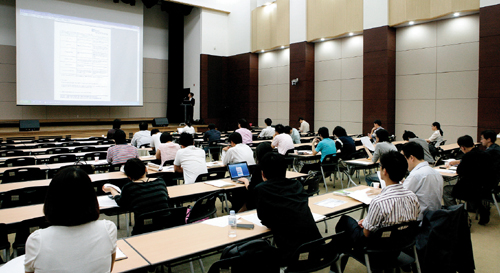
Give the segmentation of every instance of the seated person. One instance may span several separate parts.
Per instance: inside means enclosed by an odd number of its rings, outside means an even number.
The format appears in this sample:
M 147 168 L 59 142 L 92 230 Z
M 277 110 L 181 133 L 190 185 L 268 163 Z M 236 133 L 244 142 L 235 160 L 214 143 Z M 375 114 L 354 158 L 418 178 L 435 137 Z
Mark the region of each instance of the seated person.
M 216 141 L 220 141 L 221 136 L 221 132 L 217 130 L 216 131 L 216 127 L 214 123 L 210 123 L 208 126 L 209 130 L 204 133 L 203 140 L 209 142 Z
M 283 125 L 279 124 L 275 126 L 275 134 L 273 138 L 272 144 L 271 144 L 273 149 L 277 148 L 279 153 L 283 155 L 285 155 L 289 149 L 294 149 L 294 146 L 293 141 L 291 137 L 288 133 L 285 133 L 285 128 Z
M 349 216 L 343 215 L 336 226 L 336 233 L 345 232 L 348 237 L 349 248 L 362 248 L 367 242 L 371 234 L 382 228 L 403 223 L 417 220 L 420 213 L 420 208 L 417 196 L 412 191 L 405 189 L 403 185 L 398 183 L 405 177 L 407 169 L 407 162 L 403 155 L 395 151 L 389 151 L 381 156 L 381 178 L 386 182 L 386 186 L 379 195 L 372 199 L 366 217 L 358 222 Z M 336 272 L 336 266 L 331 266 L 331 272 Z M 344 269 L 346 261 L 343 261 L 342 270 Z
M 385 129 L 382 126 L 382 122 L 379 120 L 375 120 L 374 122 L 374 126 L 371 130 L 370 134 L 368 134 L 368 137 L 373 140 L 374 139 L 376 138 L 376 131 L 380 130 L 381 129 Z
M 457 143 L 464 154 L 457 168 L 458 180 L 454 186 L 450 185 L 445 186 L 443 195 L 444 205 L 447 206 L 456 205 L 455 198 L 467 201 L 479 210 L 479 224 L 484 225 L 488 223 L 490 219 L 490 210 L 489 205 L 482 204 L 481 200 L 491 196 L 491 189 L 498 184 L 495 175 L 495 171 L 491 155 L 474 147 L 474 142 L 471 136 L 467 135 L 458 138 Z
M 157 129 L 153 129 L 152 131 L 151 129 L 151 138 L 150 147 L 154 150 L 152 151 L 156 151 L 158 146 L 159 146 L 161 142 L 160 141 L 160 137 L 162 133 Z
M 114 266 L 117 236 L 117 228 L 113 222 L 106 220 L 98 220 L 100 215 L 99 206 L 91 180 L 87 174 L 79 168 L 69 167 L 59 171 L 49 184 L 44 206 L 45 217 L 52 226 L 34 231 L 26 241 L 26 254 L 24 258 L 24 272 L 111 272 Z
M 413 132 L 405 130 L 403 136 L 402 135 L 403 140 L 411 142 L 414 142 L 418 144 L 423 148 L 424 154 L 424 159 L 430 164 L 434 164 L 435 162 L 434 158 L 431 154 L 429 150 L 429 146 L 426 140 L 424 139 L 418 138 Z
M 294 144 L 299 144 L 301 143 L 300 134 L 297 129 L 293 128 L 289 126 L 285 126 L 285 132 L 286 132 L 292 137 L 293 143 Z
M 406 158 L 408 165 L 409 176 L 404 180 L 403 184 L 404 188 L 413 192 L 416 194 L 420 204 L 421 211 L 419 216 L 419 220 L 423 220 L 423 213 L 428 210 L 433 211 L 441 209 L 441 203 L 443 195 L 443 177 L 438 171 L 429 166 L 428 162 L 424 160 L 424 150 L 421 144 L 416 142 L 409 142 L 403 145 L 401 152 Z M 424 139 L 425 147 L 428 147 Z
M 182 129 L 182 133 L 188 133 L 194 136 L 196 133 L 195 129 L 193 128 L 195 127 L 192 127 L 190 122 L 188 122 L 190 121 L 186 122 L 186 126 Z
M 163 132 L 160 137 L 160 141 L 161 143 L 158 147 L 156 153 L 156 159 L 160 161 L 162 166 L 166 161 L 174 160 L 177 152 L 180 148 L 180 145 L 176 143 L 172 142 L 172 135 L 168 132 Z
M 329 132 L 328 128 L 324 127 L 321 127 L 318 131 L 319 137 L 315 138 L 312 144 L 312 154 L 315 155 L 320 152 L 321 152 L 321 162 L 323 162 L 324 158 L 328 155 L 336 155 L 336 146 L 335 141 L 329 138 Z
M 301 183 L 296 180 L 288 179 L 286 177 L 287 164 L 284 156 L 273 152 L 265 155 L 260 162 L 262 169 L 262 176 L 263 182 L 254 187 L 252 194 L 255 195 L 257 214 L 263 225 L 270 228 L 283 261 L 290 257 L 297 247 L 304 243 L 321 238 L 321 236 L 308 205 L 308 197 Z
M 222 149 L 222 161 L 225 166 L 231 163 L 242 162 L 247 162 L 248 165 L 254 165 L 255 163 L 253 152 L 249 146 L 242 143 L 242 138 L 240 134 L 235 132 L 230 135 L 228 139 L 230 143 L 230 146 L 227 146 Z
M 493 165 L 496 171 L 496 180 L 500 182 L 500 147 L 499 145 L 495 143 L 497 139 L 497 135 L 494 131 L 490 130 L 486 130 L 481 133 L 481 137 L 480 140 L 482 145 L 486 148 L 485 152 L 489 154 L 492 158 L 493 162 Z
M 109 163 L 114 165 L 123 164 L 129 159 L 134 158 L 138 158 L 138 153 L 137 148 L 126 143 L 126 136 L 125 132 L 121 130 L 117 130 L 114 134 L 115 145 L 108 148 L 107 153 L 107 160 Z
M 259 135 L 259 138 L 269 137 L 269 138 L 274 136 L 275 132 L 275 130 L 272 126 L 271 128 L 272 122 L 273 121 L 269 118 L 267 118 L 266 117 L 265 122 L 267 126 L 267 127 L 263 129 Z
M 102 190 L 107 193 L 111 193 L 116 202 L 120 207 L 133 212 L 136 216 L 145 213 L 163 209 L 169 208 L 169 198 L 166 185 L 162 178 L 147 178 L 147 168 L 141 160 L 137 159 L 129 159 L 124 166 L 124 170 L 126 175 L 131 181 L 124 185 L 120 194 L 112 187 L 103 187 Z M 136 234 L 136 231 L 131 234 Z
M 308 133 L 310 130 L 310 126 L 308 122 L 303 119 L 305 118 L 299 117 L 299 120 L 298 118 L 300 125 L 299 132 L 304 133 Z
M 244 119 L 239 119 L 238 122 L 238 128 L 240 128 L 234 131 L 238 133 L 242 136 L 243 143 L 249 145 L 251 145 L 253 141 L 253 137 L 252 133 L 249 129 L 249 127 L 248 122 Z
M 121 125 L 121 120 L 119 119 L 115 119 L 113 122 L 113 124 L 112 129 L 108 130 L 107 137 L 107 139 L 114 139 L 113 135 L 116 130 L 120 129 Z
M 342 145 L 341 151 L 339 155 L 343 160 L 347 160 L 351 159 L 351 155 L 355 152 L 356 152 L 356 146 L 354 141 L 351 137 L 347 136 L 346 130 L 342 127 L 340 126 L 336 126 L 333 131 L 333 135 L 337 137 L 337 139 L 341 141 Z
M 179 173 L 183 173 L 184 179 L 184 184 L 194 184 L 198 176 L 198 175 L 208 173 L 207 169 L 206 160 L 206 156 L 204 150 L 194 146 L 194 142 L 192 134 L 187 133 L 182 133 L 179 140 L 180 146 L 181 144 L 181 149 L 177 151 L 174 162 L 174 171 Z
M 442 128 L 441 130 L 440 123 L 438 122 L 433 122 L 431 128 L 434 131 L 430 138 L 425 141 L 429 143 L 435 142 L 434 147 L 436 147 L 436 148 L 440 146 L 443 139 L 444 134 Z
M 148 123 L 143 121 L 144 122 L 140 122 L 139 127 L 140 131 L 136 132 L 133 137 L 131 143 L 132 146 L 139 148 L 143 145 L 148 144 L 150 144 L 151 140 L 151 134 L 149 130 L 148 129 Z
M 368 147 L 364 147 L 369 157 L 373 163 L 379 162 L 378 161 L 382 155 L 390 151 L 397 151 L 397 148 L 390 142 L 389 137 L 389 133 L 384 129 L 379 129 L 375 131 L 376 142 L 375 149 L 373 156 Z M 374 182 L 380 182 L 377 173 L 366 175 L 365 180 L 369 187 Z

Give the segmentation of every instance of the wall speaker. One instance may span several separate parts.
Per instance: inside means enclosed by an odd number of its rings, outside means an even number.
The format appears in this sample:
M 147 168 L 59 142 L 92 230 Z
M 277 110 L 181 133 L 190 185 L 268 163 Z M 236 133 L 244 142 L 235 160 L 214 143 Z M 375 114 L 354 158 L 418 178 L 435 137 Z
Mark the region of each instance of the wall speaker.
M 40 125 L 39 120 L 20 120 L 19 123 L 19 131 L 39 131 L 40 129 Z
M 152 123 L 153 127 L 164 127 L 169 125 L 168 118 L 154 118 Z

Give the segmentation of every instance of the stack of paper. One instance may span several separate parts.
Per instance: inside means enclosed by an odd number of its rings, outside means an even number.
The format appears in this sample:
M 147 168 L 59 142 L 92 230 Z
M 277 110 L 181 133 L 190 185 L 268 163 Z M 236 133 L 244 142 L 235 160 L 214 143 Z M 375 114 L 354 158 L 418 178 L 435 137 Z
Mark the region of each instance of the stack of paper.
M 366 189 L 354 191 L 348 196 L 350 197 L 366 204 L 370 204 L 371 200 L 377 195 L 375 194 L 370 194 L 367 192 L 373 190 L 373 188 L 366 188 Z
M 116 247 L 116 254 L 115 261 L 117 261 L 129 258 L 119 249 L 121 248 Z
M 235 184 L 233 183 L 220 180 L 212 180 L 214 181 L 209 181 L 204 183 L 206 184 L 221 188 L 226 187 L 234 186 Z
M 334 199 L 333 198 L 329 198 L 324 200 L 323 200 L 319 202 L 315 203 L 315 205 L 321 206 L 329 208 L 333 208 L 344 204 L 348 202 L 347 201 Z
M 242 216 L 242 218 L 256 225 L 260 226 L 264 226 L 259 218 L 258 219 L 257 213 L 255 213 L 251 214 Z
M 118 207 L 118 206 L 115 200 L 111 199 L 109 195 L 102 195 L 104 196 L 99 196 L 97 197 L 100 209 L 101 208 L 107 208 L 114 207 Z
M 313 217 L 316 223 L 317 222 L 318 222 L 324 219 L 326 216 L 314 213 L 312 213 Z
M 369 150 L 373 152 L 375 149 L 375 148 L 370 139 L 368 138 L 370 137 L 363 137 L 360 139 L 363 145 L 364 146 L 369 149 Z

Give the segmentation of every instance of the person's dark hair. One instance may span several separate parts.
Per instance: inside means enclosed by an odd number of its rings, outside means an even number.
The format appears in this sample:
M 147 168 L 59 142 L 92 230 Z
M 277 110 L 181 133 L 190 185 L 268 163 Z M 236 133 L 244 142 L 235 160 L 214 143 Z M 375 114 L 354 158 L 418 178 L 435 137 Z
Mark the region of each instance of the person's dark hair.
M 125 144 L 126 142 L 126 134 L 123 130 L 119 129 L 117 130 L 116 130 L 113 136 L 113 140 L 114 139 L 116 144 Z
M 442 130 L 439 122 L 434 122 L 433 121 L 432 126 L 435 126 L 440 132 L 441 136 L 444 136 L 444 132 Z
M 265 154 L 259 163 L 265 176 L 268 180 L 275 179 L 285 178 L 286 176 L 287 163 L 286 162 L 285 157 L 280 154 L 273 152 Z
M 100 212 L 96 194 L 90 178 L 81 168 L 69 167 L 59 171 L 49 184 L 44 206 L 44 213 L 47 220 L 51 225 L 66 226 L 75 226 L 98 220 Z
M 303 117 L 299 117 L 298 120 L 301 121 L 299 120 L 304 120 L 304 118 Z
M 482 135 L 484 139 L 490 139 L 491 142 L 494 143 L 496 142 L 497 134 L 492 130 L 484 130 L 486 131 L 482 131 L 481 134 Z
M 457 139 L 457 143 L 459 146 L 460 147 L 464 147 L 469 148 L 474 146 L 474 142 L 472 137 L 468 135 L 463 135 L 465 136 L 462 136 Z
M 119 119 L 115 119 L 113 122 L 113 129 L 119 129 L 121 126 L 121 120 Z
M 256 155 L 257 163 L 259 163 L 262 158 L 268 153 L 273 151 L 273 149 L 270 142 L 261 142 L 256 148 Z
M 233 133 L 229 135 L 228 139 L 229 143 L 232 142 L 236 143 L 234 144 L 238 144 L 242 143 L 242 138 L 241 134 L 237 132 L 233 132 Z
M 265 122 L 267 126 L 271 126 L 272 124 L 272 120 L 270 118 L 266 118 L 265 121 Z
M 411 138 L 416 138 L 417 136 L 411 131 L 406 131 L 405 129 L 403 136 L 402 135 L 403 140 L 407 141 Z
M 194 97 L 194 93 L 192 92 L 188 93 L 192 96 L 190 97 Z
M 152 129 L 151 132 L 151 136 L 153 136 L 155 134 L 160 132 L 159 129 Z
M 248 121 L 247 123 L 246 119 L 242 119 L 244 118 L 240 119 L 239 118 L 238 123 L 241 127 L 241 128 L 245 128 L 248 129 Z
M 384 129 L 380 129 L 375 132 L 375 133 L 378 138 L 379 138 L 379 142 L 390 142 L 389 135 L 388 131 Z
M 407 161 L 404 156 L 400 153 L 396 151 L 390 151 L 383 154 L 380 159 L 380 166 L 381 170 L 386 169 L 390 179 L 394 182 L 398 182 L 402 180 L 407 173 L 408 165 Z
M 191 127 L 191 122 L 190 121 L 186 121 L 186 123 L 185 124 L 189 127 Z
M 137 158 L 133 158 L 128 160 L 127 160 L 125 164 L 124 165 L 124 169 L 126 176 L 131 178 L 132 180 L 136 180 L 140 178 L 145 174 L 146 170 L 145 164 L 139 159 Z
M 275 127 L 275 131 L 279 133 L 280 134 L 284 133 L 285 131 L 285 127 L 281 124 L 277 124 Z
M 288 126 L 284 126 L 286 127 L 284 128 L 286 133 L 289 134 L 293 133 L 292 132 L 292 127 Z
M 328 128 L 324 127 L 321 127 L 320 129 L 319 127 L 318 134 L 324 138 L 324 139 L 329 138 L 329 132 Z
M 402 151 L 405 157 L 408 158 L 413 155 L 413 156 L 419 160 L 423 160 L 424 158 L 424 151 L 423 147 L 415 142 L 407 142 L 409 143 L 405 143 L 402 148 Z
M 339 126 L 336 126 L 333 131 L 332 134 L 338 137 L 347 136 L 347 132 L 346 131 L 343 127 Z
M 186 147 L 190 146 L 194 144 L 194 142 L 192 134 L 186 133 L 182 133 L 180 136 L 179 140 L 179 144 L 185 147 Z
M 148 123 L 143 121 L 144 122 L 140 122 L 139 124 L 139 128 L 142 132 L 142 130 L 147 130 L 148 128 Z
M 374 121 L 374 124 L 379 124 L 377 125 L 382 126 L 382 124 L 381 120 L 378 119 Z
M 208 126 L 209 129 L 211 130 L 216 128 L 216 127 L 214 123 L 210 123 Z
M 165 143 L 171 141 L 172 141 L 172 137 L 170 133 L 168 132 L 163 132 L 160 137 L 160 141 L 161 143 Z

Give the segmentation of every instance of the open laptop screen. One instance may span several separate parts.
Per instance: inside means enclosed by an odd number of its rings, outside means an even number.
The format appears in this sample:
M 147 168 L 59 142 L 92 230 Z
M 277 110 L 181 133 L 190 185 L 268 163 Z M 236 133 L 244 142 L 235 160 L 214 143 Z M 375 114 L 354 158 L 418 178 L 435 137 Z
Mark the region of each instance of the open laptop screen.
M 247 163 L 245 162 L 239 162 L 241 163 L 236 163 L 228 164 L 228 169 L 232 180 L 237 180 L 238 178 L 245 177 L 249 177 L 250 175 Z

